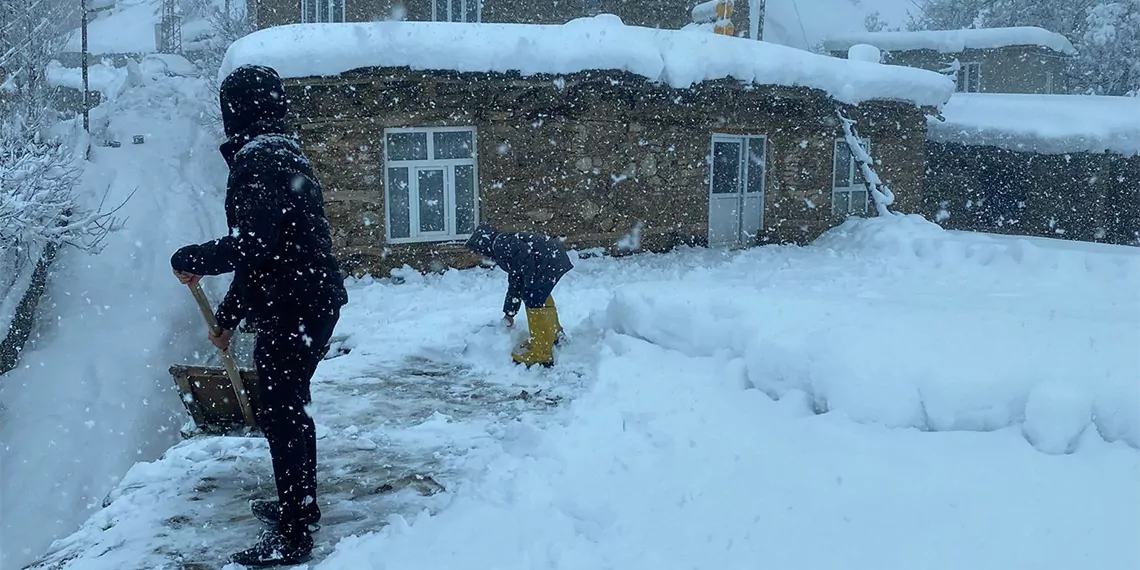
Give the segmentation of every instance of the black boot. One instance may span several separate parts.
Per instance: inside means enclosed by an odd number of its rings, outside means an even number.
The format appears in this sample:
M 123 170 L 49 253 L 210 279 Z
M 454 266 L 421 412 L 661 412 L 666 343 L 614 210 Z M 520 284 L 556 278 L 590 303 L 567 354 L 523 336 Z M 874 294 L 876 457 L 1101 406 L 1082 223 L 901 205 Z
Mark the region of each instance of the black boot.
M 248 567 L 259 567 L 300 564 L 308 560 L 313 548 L 313 540 L 310 534 L 306 532 L 293 535 L 286 535 L 274 529 L 262 533 L 258 543 L 254 547 L 234 554 L 231 558 L 232 562 Z
M 250 502 L 251 512 L 257 519 L 267 524 L 276 525 L 280 519 L 280 508 L 278 500 L 256 499 Z M 319 531 L 321 527 L 318 523 L 312 523 L 308 525 L 309 532 L 315 532 Z
M 276 524 L 280 518 L 280 509 L 278 500 L 255 499 L 250 504 L 251 511 L 254 516 L 261 521 L 268 524 Z

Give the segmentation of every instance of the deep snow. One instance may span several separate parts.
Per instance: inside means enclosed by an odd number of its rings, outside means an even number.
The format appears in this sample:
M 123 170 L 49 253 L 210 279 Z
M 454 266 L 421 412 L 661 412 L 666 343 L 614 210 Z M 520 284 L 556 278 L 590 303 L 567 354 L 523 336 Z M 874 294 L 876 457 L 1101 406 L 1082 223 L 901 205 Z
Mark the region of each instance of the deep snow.
M 55 539 L 71 533 L 100 506 L 103 498 L 135 462 L 153 460 L 177 440 L 184 413 L 166 368 L 172 363 L 205 359 L 204 327 L 191 297 L 170 273 L 169 256 L 178 245 L 215 237 L 225 231 L 222 205 L 226 168 L 215 146 L 218 137 L 200 124 L 201 112 L 214 101 L 203 80 L 164 76 L 164 72 L 146 73 L 144 65 L 137 85 L 92 112 L 93 141 L 122 140 L 121 148 L 94 146 L 81 183 L 85 198 L 95 202 L 106 196 L 105 208 L 115 207 L 134 192 L 118 215 L 126 221 L 122 230 L 108 237 L 104 251 L 95 257 L 65 248 L 53 264 L 34 336 L 22 357 L 21 367 L 0 378 L 0 401 L 6 410 L 0 422 L 0 490 L 0 569 L 18 568 L 34 559 Z M 67 81 L 66 70 L 54 69 L 56 80 Z M 143 145 L 130 143 L 136 134 L 146 137 Z
M 1140 563 L 1133 539 L 1140 530 L 1140 366 L 1134 350 L 1140 339 L 1140 249 L 945 231 L 913 215 L 848 222 L 808 247 L 770 246 L 735 252 L 688 250 L 615 259 L 582 259 L 554 293 L 571 338 L 553 371 L 522 371 L 508 364 L 509 334 L 497 323 L 505 279 L 500 271 L 473 270 L 428 276 L 397 271 L 400 281 L 354 281 L 338 336 L 351 353 L 327 361 L 318 369 L 314 411 L 321 437 L 323 499 L 329 524 L 318 533 L 316 569 L 409 568 L 779 568 L 1125 568 Z M 219 558 L 248 540 L 254 530 L 244 500 L 268 492 L 268 467 L 262 443 L 236 438 L 204 438 L 178 444 L 164 459 L 132 468 L 109 506 L 45 558 L 45 569 L 175 568 L 190 560 L 219 568 Z M 375 484 L 426 469 L 447 491 L 426 498 L 412 491 L 386 496 Z M 553 406 L 506 400 L 521 388 L 561 397 Z
M 627 71 L 681 89 L 700 82 L 731 77 L 745 83 L 807 87 L 823 90 L 839 101 L 855 104 L 872 99 L 907 101 L 917 105 L 941 107 L 955 91 L 951 78 L 921 69 L 833 58 L 775 44 L 688 30 L 655 29 L 625 25 L 616 16 L 604 14 L 593 17 L 575 19 L 563 25 L 492 24 L 387 21 L 383 22 L 287 25 L 263 29 L 237 40 L 229 48 L 217 75 L 221 78 L 243 64 L 270 65 L 284 77 L 331 76 L 362 67 L 386 66 L 471 72 L 518 72 L 522 74 L 566 74 L 592 69 Z

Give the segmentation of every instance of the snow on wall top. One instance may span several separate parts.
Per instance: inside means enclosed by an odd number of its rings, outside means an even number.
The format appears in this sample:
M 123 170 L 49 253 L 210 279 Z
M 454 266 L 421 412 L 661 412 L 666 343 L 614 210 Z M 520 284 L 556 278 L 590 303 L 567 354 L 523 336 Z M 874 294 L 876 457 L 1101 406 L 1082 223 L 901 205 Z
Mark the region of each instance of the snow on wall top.
M 838 35 L 824 40 L 824 47 L 829 51 L 845 51 L 855 44 L 870 44 L 887 51 L 901 51 L 923 49 L 935 50 L 941 53 L 956 53 L 969 49 L 988 49 L 1013 46 L 1038 46 L 1069 55 L 1077 54 L 1075 48 L 1065 36 L 1037 27 L 1007 27 L 996 28 L 949 30 L 933 30 L 906 32 L 869 32 Z
M 846 103 L 854 104 L 873 99 L 904 101 L 919 105 L 941 107 L 955 90 L 952 80 L 940 74 L 912 68 L 849 61 L 758 41 L 683 30 L 662 30 L 624 25 L 615 15 L 601 15 L 572 21 L 564 25 L 474 24 L 446 22 L 384 22 L 292 25 L 268 28 L 238 39 L 228 50 L 219 71 L 221 78 L 242 64 L 262 64 L 275 68 L 282 77 L 333 76 L 356 68 L 397 66 L 466 72 L 505 72 L 565 74 L 588 70 L 623 70 L 682 89 L 702 81 L 731 77 L 745 82 L 817 88 Z
M 1129 156 L 1140 155 L 1140 98 L 1073 95 L 972 94 L 956 93 L 942 110 L 945 122 L 932 118 L 928 119 L 928 139 L 938 141 L 974 145 L 990 145 L 1017 151 L 1029 151 L 1047 154 L 1060 154 L 1072 152 L 1113 152 Z

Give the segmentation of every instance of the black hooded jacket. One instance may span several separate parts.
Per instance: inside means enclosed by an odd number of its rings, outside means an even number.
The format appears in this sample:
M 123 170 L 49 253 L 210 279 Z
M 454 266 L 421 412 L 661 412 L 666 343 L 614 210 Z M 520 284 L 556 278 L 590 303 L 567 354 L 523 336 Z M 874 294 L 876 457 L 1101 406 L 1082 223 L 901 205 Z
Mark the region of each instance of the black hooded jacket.
M 508 289 L 503 307 L 504 313 L 514 316 L 519 310 L 521 301 L 525 300 L 529 307 L 541 306 L 560 278 L 574 267 L 558 240 L 536 234 L 525 232 L 502 233 L 489 225 L 483 224 L 478 227 L 466 243 L 467 248 L 493 260 L 508 273 Z
M 222 84 L 220 98 L 227 139 L 220 149 L 230 168 L 225 203 L 229 235 L 205 243 L 186 246 L 175 252 L 170 261 L 173 269 L 201 275 L 235 274 L 231 287 L 216 313 L 220 327 L 232 330 L 245 318 L 254 321 L 278 314 L 293 314 L 342 306 L 347 302 L 344 277 L 332 252 L 330 230 L 325 214 L 321 187 L 297 140 L 287 135 L 283 120 L 287 111 L 284 88 L 275 70 L 258 66 L 243 66 L 234 71 Z

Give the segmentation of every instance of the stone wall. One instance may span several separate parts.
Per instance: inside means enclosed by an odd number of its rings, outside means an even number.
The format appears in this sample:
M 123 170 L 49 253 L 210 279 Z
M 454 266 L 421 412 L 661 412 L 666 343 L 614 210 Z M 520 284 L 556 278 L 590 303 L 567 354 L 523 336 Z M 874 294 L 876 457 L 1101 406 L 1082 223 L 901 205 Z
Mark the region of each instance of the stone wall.
M 385 69 L 359 71 L 339 78 L 290 81 L 288 87 L 294 115 L 307 120 L 295 123 L 323 184 L 338 254 L 354 272 L 380 272 L 407 263 L 421 269 L 469 265 L 478 260 L 462 252 L 459 244 L 385 245 L 383 130 L 387 127 L 476 126 L 481 220 L 508 229 L 537 231 L 565 238 L 568 247 L 605 247 L 617 253 L 616 242 L 639 226 L 642 249 L 663 250 L 682 244 L 704 244 L 707 236 L 710 137 L 714 132 L 768 136 L 763 243 L 805 242 L 839 221 L 831 216 L 832 148 L 840 132 L 835 103 L 817 90 L 744 85 L 728 79 L 678 91 L 623 72 L 595 72 L 539 77 Z M 925 124 L 921 110 L 905 104 L 875 103 L 845 110 L 872 142 L 872 153 L 881 161 L 880 174 L 895 190 L 901 211 L 918 207 L 923 176 Z
M 928 146 L 929 171 L 923 213 L 946 228 L 1133 245 L 1140 243 L 1140 156 L 1127 157 L 1116 154 L 1073 153 L 1061 155 L 1046 155 L 989 147 L 930 142 Z

